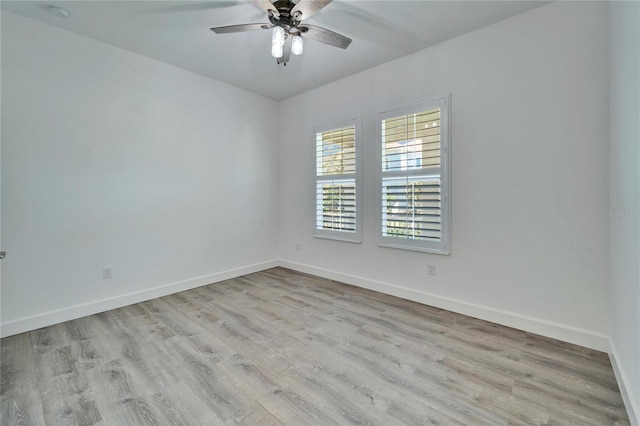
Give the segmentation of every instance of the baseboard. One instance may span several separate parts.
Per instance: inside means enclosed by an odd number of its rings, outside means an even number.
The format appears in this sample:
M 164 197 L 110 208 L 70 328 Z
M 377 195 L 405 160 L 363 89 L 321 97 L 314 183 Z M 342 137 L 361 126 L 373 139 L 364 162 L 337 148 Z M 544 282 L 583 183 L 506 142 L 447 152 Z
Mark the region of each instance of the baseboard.
M 46 312 L 41 314 L 20 318 L 0 324 L 0 337 L 5 337 L 94 314 L 145 301 L 221 281 L 279 266 L 279 261 L 272 260 L 242 267 L 223 271 L 182 281 L 167 284 L 156 287 L 70 307 Z
M 373 290 L 481 319 L 605 352 L 609 352 L 610 344 L 607 337 L 593 332 L 522 315 L 466 302 L 408 288 L 313 266 L 284 260 L 273 260 L 228 270 L 110 298 L 21 318 L 0 324 L 0 336 L 5 337 L 93 314 L 94 314 L 209 284 L 279 266 Z
M 612 365 L 625 405 L 632 426 L 640 426 L 640 410 L 622 365 L 618 362 L 619 358 L 615 345 L 604 335 L 585 330 L 462 301 L 433 294 L 313 266 L 284 260 L 273 260 L 211 274 L 110 298 L 9 321 L 0 325 L 1 337 L 6 337 L 20 333 L 141 302 L 210 284 L 257 272 L 279 266 L 395 296 L 526 331 L 609 353 Z
M 280 259 L 280 266 L 294 270 L 342 282 L 410 300 L 499 324 L 586 347 L 608 353 L 610 347 L 608 337 L 598 333 L 565 325 L 492 308 L 391 284 L 303 264 Z
M 638 401 L 640 401 L 640 395 L 634 395 L 632 387 L 630 385 L 629 380 L 622 365 L 618 360 L 620 359 L 615 344 L 611 340 L 610 345 L 609 355 L 616 378 L 625 406 L 630 422 L 631 426 L 640 426 L 640 408 L 638 405 Z

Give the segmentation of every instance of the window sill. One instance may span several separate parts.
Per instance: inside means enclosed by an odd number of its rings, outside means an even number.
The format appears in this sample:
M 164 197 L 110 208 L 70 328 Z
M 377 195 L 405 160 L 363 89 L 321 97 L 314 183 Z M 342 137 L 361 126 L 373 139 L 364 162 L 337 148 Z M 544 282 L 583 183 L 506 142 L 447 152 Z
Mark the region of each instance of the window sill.
M 434 248 L 418 246 L 406 245 L 390 243 L 383 242 L 379 242 L 378 245 L 380 247 L 396 249 L 424 252 L 429 253 L 448 256 L 452 253 L 447 249 Z
M 359 244 L 363 241 L 359 238 L 355 236 L 351 238 L 344 236 L 329 235 L 321 234 L 314 234 L 313 237 L 315 238 L 331 240 L 352 243 Z

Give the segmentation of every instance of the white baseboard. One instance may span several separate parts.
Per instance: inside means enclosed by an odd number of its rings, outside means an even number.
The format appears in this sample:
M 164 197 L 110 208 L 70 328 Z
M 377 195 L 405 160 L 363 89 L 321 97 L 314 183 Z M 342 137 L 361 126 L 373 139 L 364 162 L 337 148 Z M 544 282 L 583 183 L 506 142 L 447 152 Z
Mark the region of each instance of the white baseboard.
M 613 367 L 632 426 L 640 426 L 640 411 L 638 405 L 618 356 L 615 346 L 606 336 L 586 330 L 475 304 L 374 280 L 286 260 L 272 260 L 211 274 L 123 295 L 16 319 L 0 325 L 0 336 L 5 337 L 51 325 L 164 296 L 279 266 L 329 279 L 399 297 L 533 333 L 609 353 Z
M 0 324 L 0 332 L 1 338 L 63 322 L 141 302 L 210 284 L 271 268 L 279 266 L 279 261 L 273 260 L 219 272 L 182 281 L 167 284 L 156 287 L 83 304 L 46 312 L 41 314 L 20 318 Z
M 0 336 L 5 337 L 51 325 L 164 296 L 279 266 L 360 287 L 399 297 L 522 330 L 609 353 L 614 372 L 627 410 L 631 425 L 640 426 L 640 410 L 622 365 L 618 362 L 619 358 L 615 345 L 606 336 L 586 330 L 555 323 L 540 319 L 457 300 L 387 283 L 285 260 L 273 260 L 228 270 L 110 298 L 9 321 L 0 325 Z
M 629 380 L 622 365 L 619 361 L 619 356 L 615 344 L 611 340 L 610 345 L 609 355 L 616 378 L 625 406 L 630 422 L 632 426 L 640 426 L 640 408 L 638 404 L 640 400 L 640 395 L 634 395 L 633 390 L 629 383 Z
M 586 347 L 608 353 L 610 347 L 608 337 L 599 333 L 522 315 L 512 312 L 500 310 L 404 287 L 316 267 L 309 265 L 283 260 L 279 261 L 280 266 L 294 270 L 342 282 L 410 300 L 514 328 Z
M 610 346 L 608 337 L 589 331 L 522 315 L 432 294 L 404 287 L 285 260 L 273 260 L 168 284 L 149 289 L 47 312 L 41 314 L 20 318 L 3 323 L 0 327 L 0 336 L 5 337 L 85 316 L 94 314 L 209 284 L 279 266 L 396 296 L 507 326 L 609 353 Z

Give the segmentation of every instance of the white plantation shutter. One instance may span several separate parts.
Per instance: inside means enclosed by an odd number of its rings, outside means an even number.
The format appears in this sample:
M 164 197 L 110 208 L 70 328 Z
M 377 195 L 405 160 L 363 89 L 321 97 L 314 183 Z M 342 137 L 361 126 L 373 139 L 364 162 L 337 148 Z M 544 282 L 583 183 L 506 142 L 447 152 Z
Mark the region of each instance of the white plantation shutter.
M 358 160 L 357 156 L 358 148 L 356 139 L 358 131 L 357 120 L 353 120 L 348 125 L 326 130 L 316 131 L 316 149 L 315 153 L 316 165 L 316 209 L 315 232 L 316 236 L 354 241 L 358 241 L 359 237 L 359 183 L 357 165 Z
M 382 145 L 381 166 L 382 173 L 380 206 L 381 210 L 381 245 L 402 248 L 449 254 L 448 194 L 447 145 L 447 111 L 446 98 L 412 107 L 380 114 L 380 133 Z
M 439 177 L 425 177 L 388 178 L 383 180 L 383 235 L 385 236 L 418 240 L 441 240 L 441 189 Z

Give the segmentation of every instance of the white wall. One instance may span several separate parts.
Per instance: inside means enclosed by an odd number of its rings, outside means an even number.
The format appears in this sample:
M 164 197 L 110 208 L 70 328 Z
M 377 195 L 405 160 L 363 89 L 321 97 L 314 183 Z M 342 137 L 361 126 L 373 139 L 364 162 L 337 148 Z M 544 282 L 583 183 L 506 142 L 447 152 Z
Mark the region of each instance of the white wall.
M 640 2 L 612 2 L 609 6 L 610 44 L 610 155 L 609 208 L 612 214 L 609 218 L 612 304 L 611 340 L 619 381 L 626 392 L 625 403 L 630 413 L 633 409 L 636 424 L 640 423 Z
M 554 3 L 285 101 L 280 104 L 212 80 L 3 11 L 2 16 L 2 238 L 9 255 L 2 267 L 2 336 L 275 265 L 275 240 L 281 264 L 607 351 L 607 335 L 611 336 L 613 359 L 629 407 L 637 414 L 640 391 L 640 226 L 638 216 L 606 217 L 603 211 L 637 211 L 640 198 L 638 3 L 611 3 L 608 23 L 605 3 Z M 453 204 L 453 252 L 449 257 L 376 247 L 377 182 L 375 113 L 439 96 L 452 92 Z M 364 119 L 364 242 L 353 244 L 312 238 L 313 212 L 312 128 L 359 115 Z M 114 279 L 102 280 L 102 266 L 113 266 Z M 437 276 L 426 276 L 426 264 L 436 263 Z
M 609 301 L 607 220 L 603 213 L 608 201 L 608 103 L 607 6 L 603 3 L 557 2 L 542 7 L 282 102 L 280 112 L 280 254 L 287 266 L 368 287 L 602 350 L 608 350 Z M 442 256 L 377 247 L 376 194 L 378 190 L 375 129 L 377 113 L 452 93 L 451 128 L 453 191 L 452 256 Z M 364 229 L 362 245 L 312 238 L 313 200 L 312 134 L 314 126 L 346 119 L 360 113 L 363 119 Z M 426 276 L 428 262 L 436 265 L 436 276 Z
M 2 241 L 9 254 L 2 266 L 2 334 L 6 335 L 76 316 L 114 307 L 269 266 L 275 252 L 277 201 L 277 102 L 120 49 L 3 11 L 2 20 Z M 102 280 L 102 266 L 113 266 L 113 279 Z

